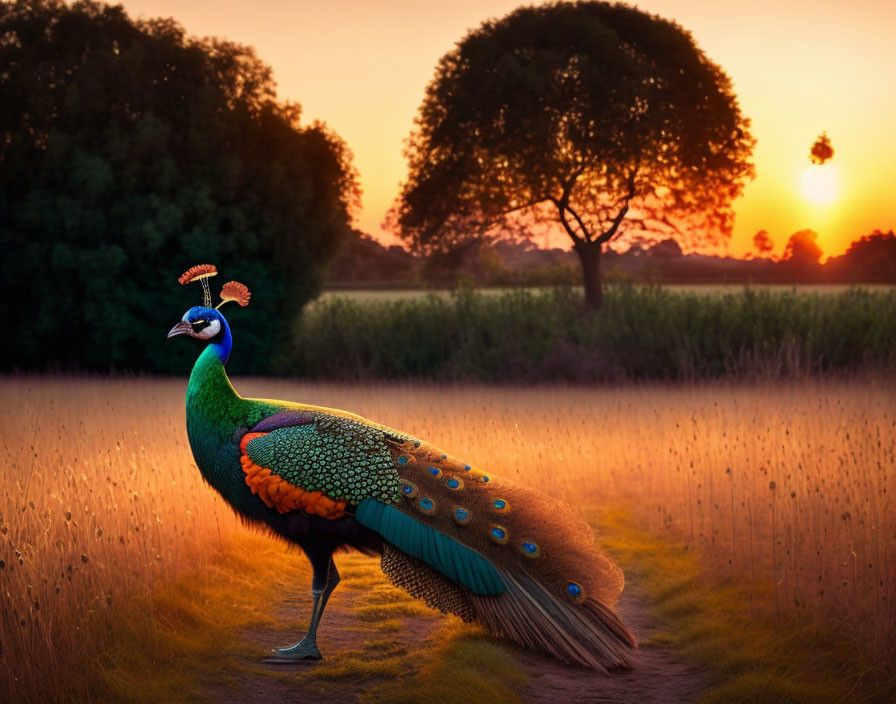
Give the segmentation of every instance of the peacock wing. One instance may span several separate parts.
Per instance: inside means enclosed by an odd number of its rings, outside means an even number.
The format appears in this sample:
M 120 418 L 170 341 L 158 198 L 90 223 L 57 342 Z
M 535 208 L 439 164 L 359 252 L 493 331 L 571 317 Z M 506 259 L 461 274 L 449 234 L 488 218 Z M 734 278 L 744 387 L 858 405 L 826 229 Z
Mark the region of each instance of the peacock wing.
M 263 420 L 250 430 L 240 441 L 241 461 L 247 485 L 268 505 L 283 513 L 293 510 L 301 510 L 333 519 L 345 513 L 346 506 L 355 505 L 368 498 L 388 503 L 398 501 L 400 486 L 397 469 L 387 445 L 388 434 L 382 429 L 351 418 L 313 411 L 287 411 Z
M 483 595 L 497 595 L 503 593 L 506 588 L 504 581 L 493 564 L 481 554 L 423 521 L 417 516 L 403 512 L 396 507 L 368 498 L 359 504 L 355 513 L 355 520 L 378 533 L 391 545 L 408 555 L 428 565 L 446 578 L 462 585 L 473 593 Z

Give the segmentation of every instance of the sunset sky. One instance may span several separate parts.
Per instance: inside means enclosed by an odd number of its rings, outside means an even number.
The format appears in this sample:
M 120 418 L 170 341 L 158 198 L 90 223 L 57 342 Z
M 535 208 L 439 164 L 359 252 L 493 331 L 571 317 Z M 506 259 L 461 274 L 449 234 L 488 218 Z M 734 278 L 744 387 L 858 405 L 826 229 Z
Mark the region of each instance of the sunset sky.
M 768 229 L 779 254 L 791 233 L 812 227 L 826 256 L 841 253 L 850 241 L 875 229 L 896 229 L 896 3 L 892 0 L 756 0 L 736 3 L 725 0 L 652 0 L 636 3 L 639 8 L 674 20 L 692 32 L 698 45 L 728 73 L 758 141 L 754 156 L 757 175 L 736 204 L 737 220 L 730 250 L 735 256 L 750 251 L 753 233 Z M 262 59 L 273 67 L 280 97 L 301 103 L 305 121 L 321 119 L 338 132 L 352 149 L 364 192 L 358 227 L 387 241 L 395 241 L 379 227 L 407 170 L 401 149 L 438 59 L 483 19 L 502 16 L 523 3 L 512 0 L 454 0 L 442 4 L 423 0 L 314 0 L 124 0 L 123 5 L 136 17 L 172 16 L 194 34 L 218 36 L 254 46 Z M 808 174 L 810 145 L 823 130 L 829 135 L 836 156 L 821 172 Z

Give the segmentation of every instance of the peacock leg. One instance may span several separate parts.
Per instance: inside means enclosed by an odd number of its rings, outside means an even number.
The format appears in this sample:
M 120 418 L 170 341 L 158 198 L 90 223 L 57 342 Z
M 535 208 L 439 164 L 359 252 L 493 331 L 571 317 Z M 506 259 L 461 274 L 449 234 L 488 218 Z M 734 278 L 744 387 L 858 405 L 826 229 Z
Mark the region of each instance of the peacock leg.
M 265 662 L 292 662 L 304 660 L 322 660 L 316 641 L 316 634 L 319 622 L 330 595 L 336 587 L 340 580 L 338 572 L 332 558 L 332 551 L 326 551 L 318 546 L 308 546 L 305 550 L 313 569 L 312 587 L 313 605 L 310 623 L 306 634 L 300 641 L 289 647 L 274 649 L 271 654 L 265 658 Z

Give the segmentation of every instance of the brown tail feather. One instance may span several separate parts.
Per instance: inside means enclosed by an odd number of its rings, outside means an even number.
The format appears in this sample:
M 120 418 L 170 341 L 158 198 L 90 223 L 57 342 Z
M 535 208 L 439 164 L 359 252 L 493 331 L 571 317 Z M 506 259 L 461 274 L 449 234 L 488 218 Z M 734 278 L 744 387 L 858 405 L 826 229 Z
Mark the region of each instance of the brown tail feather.
M 587 598 L 583 605 L 584 608 L 592 612 L 595 617 L 621 641 L 635 650 L 638 646 L 637 641 L 633 635 L 625 626 L 615 612 L 611 610 L 608 606 L 594 599 Z
M 536 582 L 524 576 L 512 576 L 504 571 L 500 571 L 509 589 L 500 596 L 469 595 L 470 601 L 478 617 L 492 633 L 511 639 L 528 648 L 551 655 L 564 662 L 579 665 L 604 672 L 609 668 L 630 667 L 629 649 L 637 647 L 635 639 L 613 612 L 599 601 L 588 599 L 582 604 L 567 604 L 558 600 Z

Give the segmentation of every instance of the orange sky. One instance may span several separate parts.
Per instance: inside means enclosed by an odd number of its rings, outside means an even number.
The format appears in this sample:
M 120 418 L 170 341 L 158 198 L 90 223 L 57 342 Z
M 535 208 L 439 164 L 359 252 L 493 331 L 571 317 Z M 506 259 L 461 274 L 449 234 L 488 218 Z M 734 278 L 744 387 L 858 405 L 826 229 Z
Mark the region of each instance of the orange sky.
M 819 244 L 828 256 L 842 252 L 852 240 L 877 228 L 896 229 L 896 0 L 755 0 L 735 3 L 729 0 L 652 0 L 635 4 L 642 9 L 675 20 L 693 33 L 698 45 L 731 76 L 744 113 L 751 118 L 758 143 L 754 154 L 757 176 L 736 204 L 737 220 L 730 250 L 735 256 L 749 251 L 754 232 L 768 229 L 779 253 L 791 233 L 809 227 L 819 232 Z M 401 149 L 437 60 L 485 17 L 500 17 L 521 4 L 515 0 L 451 0 L 442 4 L 425 0 L 253 0 L 123 0 L 132 16 L 173 16 L 193 34 L 219 36 L 255 46 L 261 58 L 273 67 L 281 97 L 302 103 L 305 120 L 323 119 L 346 140 L 353 152 L 365 195 L 357 226 L 372 234 L 381 235 L 380 225 L 406 171 Z M 832 141 L 839 194 L 830 204 L 812 204 L 801 189 L 810 146 L 823 129 Z

